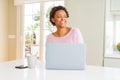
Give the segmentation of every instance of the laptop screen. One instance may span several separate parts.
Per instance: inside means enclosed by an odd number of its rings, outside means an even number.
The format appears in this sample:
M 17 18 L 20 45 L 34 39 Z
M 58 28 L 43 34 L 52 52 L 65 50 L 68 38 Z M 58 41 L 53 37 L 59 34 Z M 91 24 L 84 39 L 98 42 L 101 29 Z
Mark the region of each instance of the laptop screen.
M 67 43 L 47 43 L 46 46 L 46 68 L 49 69 L 60 69 L 69 70 L 67 69 L 73 70 L 78 69 L 76 70 L 81 70 L 85 69 L 86 59 L 86 46 L 85 44 L 81 44 Z

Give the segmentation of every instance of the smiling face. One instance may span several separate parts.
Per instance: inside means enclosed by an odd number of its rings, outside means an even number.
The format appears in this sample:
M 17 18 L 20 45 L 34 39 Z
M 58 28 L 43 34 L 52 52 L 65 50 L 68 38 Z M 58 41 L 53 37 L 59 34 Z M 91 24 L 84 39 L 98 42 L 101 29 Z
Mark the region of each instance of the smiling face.
M 67 21 L 67 15 L 65 11 L 63 10 L 60 10 L 56 11 L 56 12 L 54 16 L 54 18 L 52 18 L 52 22 L 54 22 L 57 28 L 61 28 L 66 27 Z

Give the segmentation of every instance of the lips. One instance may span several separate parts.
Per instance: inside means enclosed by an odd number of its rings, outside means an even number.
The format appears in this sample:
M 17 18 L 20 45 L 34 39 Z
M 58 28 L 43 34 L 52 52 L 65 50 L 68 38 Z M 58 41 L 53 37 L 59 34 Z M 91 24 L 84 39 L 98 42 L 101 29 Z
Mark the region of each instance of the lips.
M 62 21 L 61 24 L 64 24 L 65 22 L 66 21 Z

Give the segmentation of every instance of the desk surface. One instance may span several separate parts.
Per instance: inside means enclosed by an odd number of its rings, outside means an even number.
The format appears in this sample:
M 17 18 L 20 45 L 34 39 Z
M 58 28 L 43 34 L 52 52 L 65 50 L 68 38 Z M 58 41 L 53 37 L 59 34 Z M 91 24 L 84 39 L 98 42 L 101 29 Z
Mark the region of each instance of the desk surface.
M 0 63 L 0 80 L 120 80 L 120 69 L 118 68 L 111 68 L 105 67 L 93 66 L 89 66 L 87 65 L 85 70 L 47 70 L 45 69 L 41 66 L 37 67 L 39 68 L 31 69 L 16 69 L 15 66 L 18 65 L 22 64 L 26 64 L 26 61 L 20 60 L 16 60 L 18 61 L 12 61 Z

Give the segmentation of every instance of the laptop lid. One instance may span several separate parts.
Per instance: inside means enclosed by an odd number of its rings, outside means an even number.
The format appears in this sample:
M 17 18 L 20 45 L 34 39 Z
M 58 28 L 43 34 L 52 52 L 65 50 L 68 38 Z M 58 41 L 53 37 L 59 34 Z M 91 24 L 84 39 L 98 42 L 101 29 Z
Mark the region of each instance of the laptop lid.
M 55 69 L 70 70 L 81 70 L 85 69 L 86 59 L 86 46 L 85 44 L 81 44 L 65 43 L 47 43 L 46 46 L 46 68 L 49 69 Z

